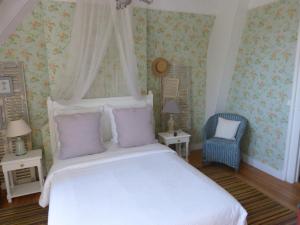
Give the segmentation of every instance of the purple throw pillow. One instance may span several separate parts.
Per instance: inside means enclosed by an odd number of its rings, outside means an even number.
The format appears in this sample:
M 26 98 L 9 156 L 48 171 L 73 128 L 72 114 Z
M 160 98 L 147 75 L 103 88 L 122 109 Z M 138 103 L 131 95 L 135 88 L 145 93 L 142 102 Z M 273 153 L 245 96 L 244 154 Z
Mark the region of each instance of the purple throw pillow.
M 75 157 L 87 155 L 100 153 L 106 150 L 101 140 L 101 128 L 100 124 L 101 114 L 99 113 L 84 113 L 80 114 L 59 115 L 54 118 L 57 124 L 58 134 L 60 142 L 59 158 L 62 159 L 74 158 Z
M 141 108 L 129 108 L 113 109 L 114 118 L 115 120 L 118 136 L 118 142 L 121 147 L 133 147 L 156 143 L 155 142 L 155 138 L 153 124 L 153 116 L 152 107 L 148 106 Z

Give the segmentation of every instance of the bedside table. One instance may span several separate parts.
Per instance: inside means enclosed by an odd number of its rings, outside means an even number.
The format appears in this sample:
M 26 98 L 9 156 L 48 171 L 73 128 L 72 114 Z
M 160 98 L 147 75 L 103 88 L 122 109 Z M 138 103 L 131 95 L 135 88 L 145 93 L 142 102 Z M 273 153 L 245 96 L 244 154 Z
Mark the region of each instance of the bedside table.
M 41 192 L 43 185 L 43 179 L 42 162 L 41 164 L 42 156 L 42 150 L 29 150 L 26 155 L 18 156 L 12 153 L 5 154 L 0 164 L 2 168 L 4 175 L 5 183 L 7 191 L 7 199 L 10 204 L 12 202 L 12 198 L 25 195 Z M 30 168 L 32 167 L 37 167 L 39 177 L 39 181 L 32 182 L 18 185 L 14 185 L 12 171 L 20 169 Z
M 188 161 L 189 151 L 189 142 L 191 135 L 185 132 L 181 131 L 182 132 L 178 132 L 177 136 L 174 136 L 173 133 L 164 132 L 160 133 L 158 133 L 160 143 L 164 144 L 168 146 L 172 144 L 175 144 L 176 146 L 176 151 L 179 156 L 182 156 L 182 144 L 185 144 L 185 157 L 186 161 Z

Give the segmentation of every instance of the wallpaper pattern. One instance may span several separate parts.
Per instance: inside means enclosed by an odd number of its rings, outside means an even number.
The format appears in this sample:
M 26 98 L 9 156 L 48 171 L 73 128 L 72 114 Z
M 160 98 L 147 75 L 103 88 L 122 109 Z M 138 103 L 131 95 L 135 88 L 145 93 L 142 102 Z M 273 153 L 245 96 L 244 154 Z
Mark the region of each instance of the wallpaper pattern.
M 59 2 L 43 0 L 43 4 L 45 19 L 45 27 L 46 43 L 48 55 L 48 62 L 51 93 L 55 92 L 55 82 L 58 80 L 57 77 L 63 74 L 65 54 L 64 53 L 70 41 L 73 15 L 75 11 L 75 3 Z M 135 24 L 134 28 L 135 48 L 138 61 L 139 77 L 139 82 L 143 91 L 146 92 L 147 88 L 147 64 L 146 55 L 147 48 L 146 43 L 147 39 L 146 26 L 146 9 L 134 9 L 133 15 Z M 109 73 L 113 72 L 108 69 L 103 72 L 106 76 L 105 82 L 109 83 L 113 82 L 113 76 Z M 106 93 L 105 96 L 109 96 L 109 93 Z
M 227 109 L 245 116 L 251 122 L 244 144 L 245 153 L 267 164 L 276 169 L 281 169 L 283 165 L 285 144 L 289 109 L 287 105 L 292 87 L 295 52 L 299 19 L 297 10 L 299 6 L 298 0 L 281 0 L 269 5 L 254 9 L 249 12 L 247 25 L 243 35 L 242 42 L 234 75 Z M 184 64 L 192 68 L 193 135 L 193 142 L 200 142 L 201 130 L 204 123 L 206 59 L 209 37 L 214 20 L 213 16 L 140 9 L 134 9 L 136 54 L 138 59 L 139 77 L 143 91 L 153 90 L 155 95 L 155 115 L 159 125 L 159 80 L 153 76 L 150 69 L 152 60 L 158 57 L 163 57 L 175 64 Z M 74 10 L 74 4 L 41 0 L 31 15 L 27 17 L 17 30 L 0 49 L 0 61 L 17 60 L 24 61 L 29 110 L 33 132 L 33 144 L 35 148 L 42 145 L 40 128 L 42 129 L 46 140 L 45 147 L 49 147 L 48 128 L 43 126 L 47 121 L 46 99 L 55 84 L 56 77 L 62 74 L 63 52 L 70 40 L 71 23 Z
M 46 99 L 51 93 L 55 92 L 55 83 L 57 76 L 63 74 L 64 51 L 67 47 L 69 43 L 73 16 L 75 7 L 74 3 L 59 2 L 44 0 L 40 0 L 32 15 L 28 16 L 24 22 L 18 27 L 16 32 L 10 38 L 0 49 L 0 60 L 20 60 L 25 62 L 26 79 L 31 125 L 33 129 L 33 141 L 34 147 L 42 147 L 41 130 L 43 126 L 47 121 Z M 154 58 L 161 56 L 167 58 L 170 62 L 188 65 L 192 67 L 193 91 L 194 117 L 193 121 L 196 125 L 194 128 L 195 141 L 199 141 L 200 137 L 199 133 L 203 124 L 203 118 L 205 86 L 205 71 L 206 57 L 209 35 L 214 20 L 214 16 L 206 16 L 184 13 L 177 13 L 149 10 L 138 8 L 134 10 L 134 33 L 136 54 L 138 59 L 139 79 L 142 90 L 145 94 L 149 90 L 153 90 L 156 95 L 155 107 L 158 105 L 159 88 L 157 81 L 147 69 Z M 43 128 L 43 133 L 47 134 L 47 129 Z M 158 108 L 154 110 L 158 113 Z
M 41 128 L 47 121 L 47 114 L 46 103 L 47 97 L 51 94 L 50 90 L 55 91 L 53 87 L 57 76 L 63 72 L 64 52 L 70 41 L 71 23 L 74 12 L 75 3 L 57 2 L 45 0 L 41 0 L 37 5 L 32 14 L 27 17 L 17 29 L 15 33 L 11 36 L 5 44 L 0 47 L 0 60 L 7 61 L 15 61 L 17 60 L 25 62 L 25 77 L 26 81 L 29 110 L 31 122 L 31 126 L 33 131 L 33 147 L 42 147 Z M 134 16 L 137 20 L 135 28 L 136 54 L 137 53 L 140 83 L 144 93 L 147 89 L 147 69 L 146 22 L 146 14 L 145 9 L 134 10 Z
M 213 16 L 200 15 L 188 13 L 178 13 L 155 10 L 148 10 L 148 63 L 148 89 L 154 91 L 154 103 L 155 117 L 158 125 L 157 130 L 160 130 L 160 80 L 152 74 L 151 65 L 152 61 L 158 57 L 163 57 L 168 60 L 171 64 L 190 66 L 192 70 L 191 79 L 192 77 L 192 125 L 193 123 L 192 132 L 193 143 L 199 143 L 201 140 L 201 131 L 204 124 L 205 106 L 206 72 L 206 64 L 208 44 L 210 34 L 214 21 L 215 17 Z
M 44 25 L 46 44 L 48 65 L 49 77 L 49 81 L 51 93 L 55 91 L 53 88 L 57 77 L 58 76 L 63 73 L 63 64 L 65 60 L 64 57 L 64 51 L 67 47 L 69 43 L 70 39 L 70 35 L 72 26 L 72 20 L 74 12 L 75 7 L 75 3 L 60 2 L 56 2 L 52 1 L 42 0 L 44 19 Z
M 297 37 L 299 18 L 298 8 L 299 4 L 297 0 L 280 0 L 278 2 L 254 9 L 249 12 L 246 28 L 243 34 L 241 47 L 239 51 L 238 60 L 233 78 L 228 105 L 228 111 L 238 113 L 244 116 L 249 120 L 250 126 L 244 142 L 244 152 L 248 155 L 278 170 L 282 169 L 284 160 L 286 135 L 288 122 L 289 108 L 287 104 L 291 94 L 293 78 L 295 57 L 295 51 L 297 43 Z
M 40 129 L 47 121 L 47 115 L 46 100 L 49 93 L 48 77 L 47 56 L 45 45 L 45 41 L 43 23 L 42 3 L 38 3 L 32 14 L 26 18 L 22 24 L 18 27 L 16 31 L 8 40 L 4 45 L 0 46 L 0 61 L 23 61 L 25 65 L 25 78 L 27 89 L 27 95 L 29 112 L 31 123 L 33 142 L 33 147 L 38 147 L 42 146 L 41 134 Z

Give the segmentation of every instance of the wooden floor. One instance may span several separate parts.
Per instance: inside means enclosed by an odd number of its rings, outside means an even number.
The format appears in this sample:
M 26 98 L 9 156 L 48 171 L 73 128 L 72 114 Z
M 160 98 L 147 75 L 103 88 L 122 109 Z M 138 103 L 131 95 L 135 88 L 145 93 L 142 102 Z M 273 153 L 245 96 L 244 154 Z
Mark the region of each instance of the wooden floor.
M 240 171 L 237 173 L 233 170 L 227 167 L 217 164 L 207 165 L 209 166 L 219 168 L 221 173 L 225 170 L 229 173 L 233 173 L 253 186 L 273 199 L 277 200 L 279 202 L 283 205 L 291 209 L 296 211 L 297 204 L 300 203 L 300 184 L 290 184 L 281 181 L 260 171 L 255 168 L 243 163 L 242 164 Z M 0 208 L 14 207 L 28 204 L 33 203 L 37 203 L 39 198 L 39 194 L 30 195 L 13 199 L 13 201 L 10 205 L 7 201 L 5 192 L 2 192 L 0 199 Z M 201 162 L 201 151 L 195 151 L 191 153 L 189 160 L 191 164 L 198 168 L 203 166 Z
M 219 164 L 207 165 L 217 167 L 220 169 L 220 173 L 226 170 L 231 173 L 235 173 L 239 177 L 247 182 L 251 185 L 278 202 L 287 207 L 295 211 L 297 210 L 297 206 L 300 201 L 300 183 L 294 184 L 290 184 L 277 179 L 249 165 L 242 162 L 241 166 L 240 171 L 236 173 L 233 169 L 227 167 Z M 193 151 L 190 158 L 190 163 L 196 167 L 202 167 L 201 151 Z

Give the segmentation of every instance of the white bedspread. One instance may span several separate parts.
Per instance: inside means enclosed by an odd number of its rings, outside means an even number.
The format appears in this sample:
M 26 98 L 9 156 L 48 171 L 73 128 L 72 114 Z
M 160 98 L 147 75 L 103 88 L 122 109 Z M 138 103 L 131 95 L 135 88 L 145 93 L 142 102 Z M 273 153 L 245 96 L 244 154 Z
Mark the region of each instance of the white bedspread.
M 247 213 L 235 199 L 210 179 L 188 164 L 167 148 L 159 144 L 155 144 L 136 148 L 115 150 L 96 155 L 61 161 L 56 161 L 47 178 L 40 200 L 40 205 L 44 207 L 49 204 L 49 225 L 179 225 L 245 225 Z

